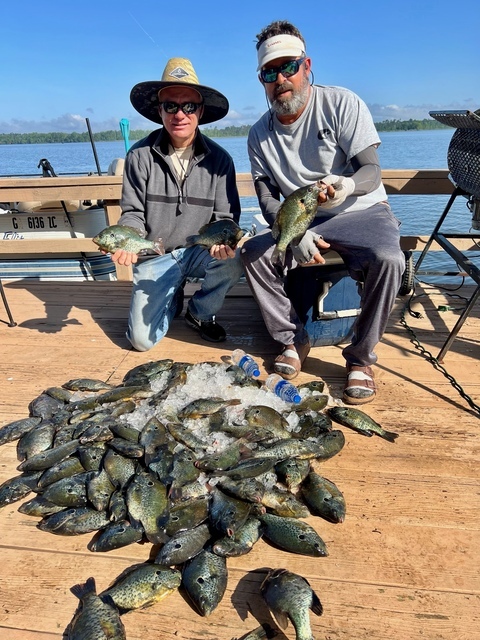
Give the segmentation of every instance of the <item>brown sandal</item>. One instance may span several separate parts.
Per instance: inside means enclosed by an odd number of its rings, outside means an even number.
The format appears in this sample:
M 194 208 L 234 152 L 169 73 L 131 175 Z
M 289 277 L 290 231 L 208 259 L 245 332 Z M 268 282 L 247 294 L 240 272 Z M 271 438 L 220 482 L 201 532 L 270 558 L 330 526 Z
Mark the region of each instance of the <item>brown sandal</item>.
M 376 395 L 376 387 L 373 370 L 370 366 L 362 366 L 347 364 L 347 378 L 343 393 L 343 399 L 346 403 L 354 405 L 360 405 L 373 401 Z
M 277 356 L 274 362 L 274 371 L 280 375 L 285 379 L 290 380 L 296 377 L 300 372 L 304 362 L 307 357 L 310 350 L 310 343 L 305 344 L 289 345 L 285 345 L 281 354 Z

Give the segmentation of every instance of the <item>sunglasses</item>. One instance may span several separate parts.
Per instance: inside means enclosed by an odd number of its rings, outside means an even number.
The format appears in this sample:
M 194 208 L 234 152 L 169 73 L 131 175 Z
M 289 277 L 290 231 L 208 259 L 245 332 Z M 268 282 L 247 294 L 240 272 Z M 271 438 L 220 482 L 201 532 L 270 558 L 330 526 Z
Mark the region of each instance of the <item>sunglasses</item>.
M 180 109 L 184 114 L 189 115 L 194 113 L 201 107 L 203 103 L 187 102 L 181 104 L 171 101 L 165 101 L 160 103 L 160 107 L 161 105 L 167 114 L 176 114 Z
M 304 62 L 306 58 L 304 57 L 302 58 L 288 61 L 278 66 L 264 69 L 260 69 L 260 76 L 262 80 L 266 83 L 272 83 L 276 81 L 279 74 L 281 74 L 286 78 L 290 77 L 298 73 L 300 65 Z

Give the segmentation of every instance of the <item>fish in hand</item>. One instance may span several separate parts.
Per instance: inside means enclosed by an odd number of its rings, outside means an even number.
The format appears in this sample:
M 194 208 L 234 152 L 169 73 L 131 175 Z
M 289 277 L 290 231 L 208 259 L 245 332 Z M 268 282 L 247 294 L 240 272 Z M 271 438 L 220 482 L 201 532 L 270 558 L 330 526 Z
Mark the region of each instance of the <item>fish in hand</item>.
M 91 240 L 102 250 L 106 252 L 113 253 L 120 249 L 132 253 L 138 254 L 152 251 L 160 255 L 164 255 L 165 251 L 161 237 L 154 241 L 144 238 L 136 228 L 124 225 L 111 225 L 100 232 Z
M 307 230 L 312 222 L 316 214 L 318 205 L 318 195 L 322 190 L 317 184 L 314 184 L 299 188 L 286 197 L 280 206 L 276 217 L 272 227 L 272 233 L 273 237 L 276 241 L 276 245 L 271 258 L 273 264 L 278 264 L 283 266 L 285 259 L 285 252 L 289 244 L 294 240 L 300 240 Z
M 215 245 L 226 245 L 234 249 L 245 232 L 231 219 L 222 219 L 207 224 L 201 227 L 198 234 L 187 237 L 187 246 L 196 245 L 203 246 L 208 249 Z

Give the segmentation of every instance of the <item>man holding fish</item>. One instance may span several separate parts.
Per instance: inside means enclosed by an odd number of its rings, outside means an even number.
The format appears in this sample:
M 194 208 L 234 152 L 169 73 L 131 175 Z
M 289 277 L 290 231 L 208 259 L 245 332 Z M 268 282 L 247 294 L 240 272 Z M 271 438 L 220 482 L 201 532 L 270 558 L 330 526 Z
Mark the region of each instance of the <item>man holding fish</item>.
M 119 225 L 122 231 L 122 244 L 116 245 L 110 227 L 103 234 L 110 237 L 110 246 L 102 246 L 100 234 L 97 243 L 105 251 L 110 251 L 114 262 L 123 265 L 133 265 L 133 287 L 127 335 L 135 349 L 146 352 L 163 338 L 173 317 L 180 315 L 183 305 L 183 286 L 187 277 L 203 278 L 202 286 L 191 298 L 185 316 L 185 322 L 205 339 L 214 342 L 225 341 L 225 330 L 215 321 L 215 315 L 222 305 L 226 294 L 242 275 L 241 261 L 235 250 L 241 232 L 238 226 L 240 206 L 233 160 L 225 150 L 199 131 L 198 125 L 219 120 L 227 114 L 229 106 L 226 97 L 214 89 L 200 84 L 190 61 L 184 58 L 172 58 L 167 63 L 161 81 L 141 82 L 133 87 L 130 97 L 133 106 L 141 115 L 163 126 L 132 146 L 126 157 Z M 142 250 L 142 236 L 146 238 L 143 246 L 158 253 L 140 258 L 134 247 Z
M 306 44 L 299 30 L 288 21 L 274 21 L 257 36 L 258 71 L 270 108 L 250 130 L 248 144 L 253 179 L 262 212 L 271 228 L 248 240 L 240 250 L 246 276 L 261 310 L 269 333 L 282 347 L 274 363 L 274 370 L 288 380 L 297 377 L 310 350 L 308 335 L 285 291 L 285 271 L 300 265 L 324 264 L 322 251 L 330 247 L 340 254 L 353 278 L 362 283 L 361 312 L 355 324 L 353 341 L 343 350 L 347 365 L 347 379 L 342 399 L 349 404 L 362 404 L 374 399 L 377 390 L 371 366 L 378 360 L 374 350 L 383 333 L 405 270 L 405 258 L 400 248 L 399 222 L 391 212 L 382 182 L 377 150 L 380 141 L 367 106 L 356 94 L 344 88 L 310 84 L 312 62 L 306 52 Z

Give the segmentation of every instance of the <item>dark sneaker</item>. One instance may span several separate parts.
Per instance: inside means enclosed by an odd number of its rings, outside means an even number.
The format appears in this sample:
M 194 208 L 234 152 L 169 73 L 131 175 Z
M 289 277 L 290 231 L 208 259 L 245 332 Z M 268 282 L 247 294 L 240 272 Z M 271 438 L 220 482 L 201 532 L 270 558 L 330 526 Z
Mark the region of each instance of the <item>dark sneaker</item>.
M 177 290 L 174 295 L 172 303 L 175 308 L 174 318 L 178 318 L 181 314 L 183 310 L 184 300 L 184 289 L 182 284 Z
M 215 317 L 209 321 L 201 321 L 193 316 L 188 308 L 184 318 L 187 325 L 199 332 L 201 337 L 207 341 L 216 342 L 221 342 L 226 340 L 226 331 L 215 321 Z

